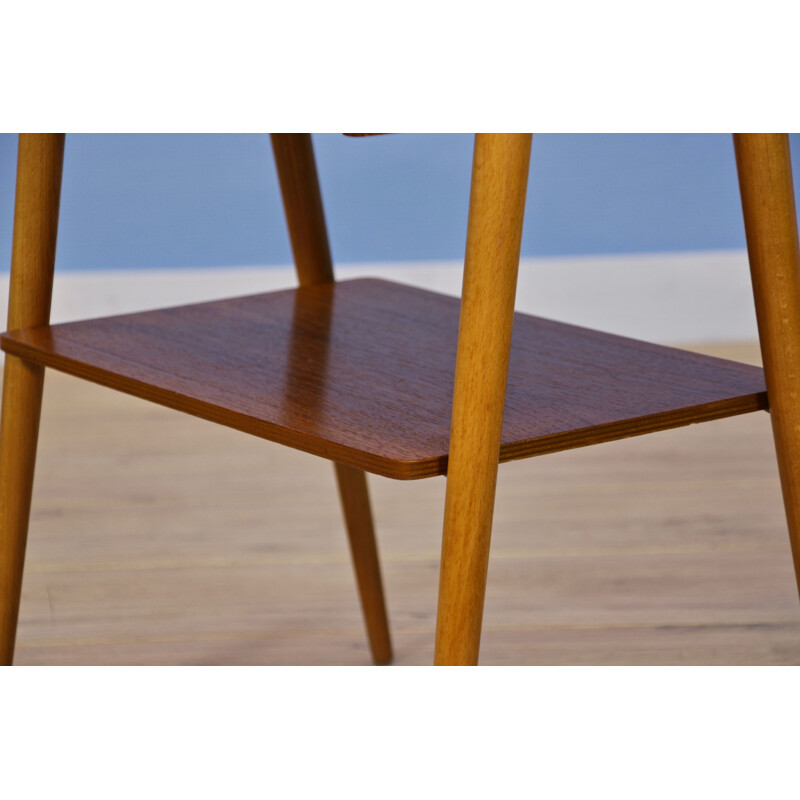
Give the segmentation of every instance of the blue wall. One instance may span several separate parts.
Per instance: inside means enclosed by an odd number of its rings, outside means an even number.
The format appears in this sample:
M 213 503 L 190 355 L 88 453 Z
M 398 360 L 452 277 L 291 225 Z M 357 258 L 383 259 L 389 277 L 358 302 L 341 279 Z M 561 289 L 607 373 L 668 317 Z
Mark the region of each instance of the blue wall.
M 290 253 L 267 135 L 74 135 L 67 137 L 57 269 L 105 269 L 290 263 Z M 534 140 L 523 256 L 562 255 L 743 248 L 744 239 L 731 140 L 727 134 L 644 134 L 572 135 L 538 134 Z M 404 135 L 356 139 L 325 133 L 314 138 L 335 260 L 340 261 L 455 259 L 463 257 L 472 137 L 464 134 Z M 0 145 L 0 269 L 7 270 L 11 245 L 16 135 L 1 134 Z M 791 135 L 795 160 L 800 164 L 800 134 Z M 800 165 L 796 181 L 800 194 Z

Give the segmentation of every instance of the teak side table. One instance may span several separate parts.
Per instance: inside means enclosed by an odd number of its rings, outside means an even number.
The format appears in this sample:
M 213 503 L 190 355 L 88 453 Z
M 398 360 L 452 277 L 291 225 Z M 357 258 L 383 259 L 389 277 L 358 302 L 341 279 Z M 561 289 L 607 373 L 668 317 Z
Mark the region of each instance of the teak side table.
M 531 134 L 476 134 L 462 301 L 381 280 L 335 282 L 310 135 L 274 133 L 272 141 L 300 286 L 293 290 L 60 325 L 49 326 L 64 139 L 63 134 L 21 134 L 20 138 L 8 324 L 0 342 L 6 353 L 0 443 L 0 661 L 9 665 L 13 658 L 45 366 L 333 460 L 374 662 L 387 663 L 392 654 L 365 472 L 406 480 L 447 474 L 435 664 L 477 664 L 498 463 L 757 410 L 770 410 L 796 574 L 800 575 L 800 261 L 787 135 L 737 134 L 734 139 L 764 369 L 513 313 L 531 143 Z

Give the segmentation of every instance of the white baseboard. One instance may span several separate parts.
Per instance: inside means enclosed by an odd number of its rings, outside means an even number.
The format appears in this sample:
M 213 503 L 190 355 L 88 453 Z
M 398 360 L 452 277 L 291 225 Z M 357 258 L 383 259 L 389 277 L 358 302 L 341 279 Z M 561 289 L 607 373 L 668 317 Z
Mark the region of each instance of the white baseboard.
M 524 259 L 521 263 L 516 309 L 546 317 L 655 342 L 705 342 L 755 340 L 757 334 L 746 252 L 740 251 Z M 56 275 L 52 313 L 54 323 L 293 287 L 296 283 L 293 267 L 286 266 L 118 271 L 67 272 Z M 460 262 L 350 264 L 337 266 L 337 277 L 343 279 L 365 276 L 381 277 L 454 295 L 460 295 L 462 267 Z M 0 306 L 7 308 L 8 275 L 0 276 Z

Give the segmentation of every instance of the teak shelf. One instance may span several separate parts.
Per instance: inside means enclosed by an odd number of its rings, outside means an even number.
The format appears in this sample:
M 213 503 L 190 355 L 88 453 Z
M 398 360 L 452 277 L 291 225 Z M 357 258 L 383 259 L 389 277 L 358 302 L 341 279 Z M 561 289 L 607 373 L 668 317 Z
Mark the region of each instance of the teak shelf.
M 0 337 L 4 351 L 127 393 L 361 469 L 401 480 L 446 474 L 460 300 L 384 280 L 360 279 L 174 308 L 9 332 Z M 612 335 L 516 313 L 500 452 L 502 462 L 767 408 L 767 399 L 762 369 Z
M 800 258 L 788 139 L 784 134 L 735 134 L 734 143 L 764 370 L 520 314 L 514 311 L 532 134 L 476 134 L 461 299 L 374 279 L 335 283 L 311 136 L 290 133 L 271 136 L 299 289 L 60 325 L 49 325 L 65 138 L 63 134 L 20 134 L 7 332 L 0 341 L 6 352 L 0 432 L 0 664 L 12 663 L 20 600 L 45 368 L 50 367 L 332 460 L 373 661 L 390 662 L 392 649 L 365 471 L 403 480 L 447 474 L 434 660 L 437 665 L 478 664 L 498 463 L 767 408 L 770 412 L 796 576 L 800 576 Z

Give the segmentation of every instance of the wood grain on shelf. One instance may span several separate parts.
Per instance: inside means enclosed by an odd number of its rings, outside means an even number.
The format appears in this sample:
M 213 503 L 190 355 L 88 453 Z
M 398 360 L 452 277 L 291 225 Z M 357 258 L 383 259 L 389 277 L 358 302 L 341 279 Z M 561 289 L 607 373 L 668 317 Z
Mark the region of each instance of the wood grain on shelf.
M 383 280 L 363 279 L 89 321 L 29 329 L 3 334 L 2 349 L 41 364 L 204 418 L 355 467 L 393 478 L 412 479 L 446 473 L 459 303 L 457 299 Z M 767 408 L 762 369 L 519 314 L 515 318 L 500 460 L 501 462 Z

